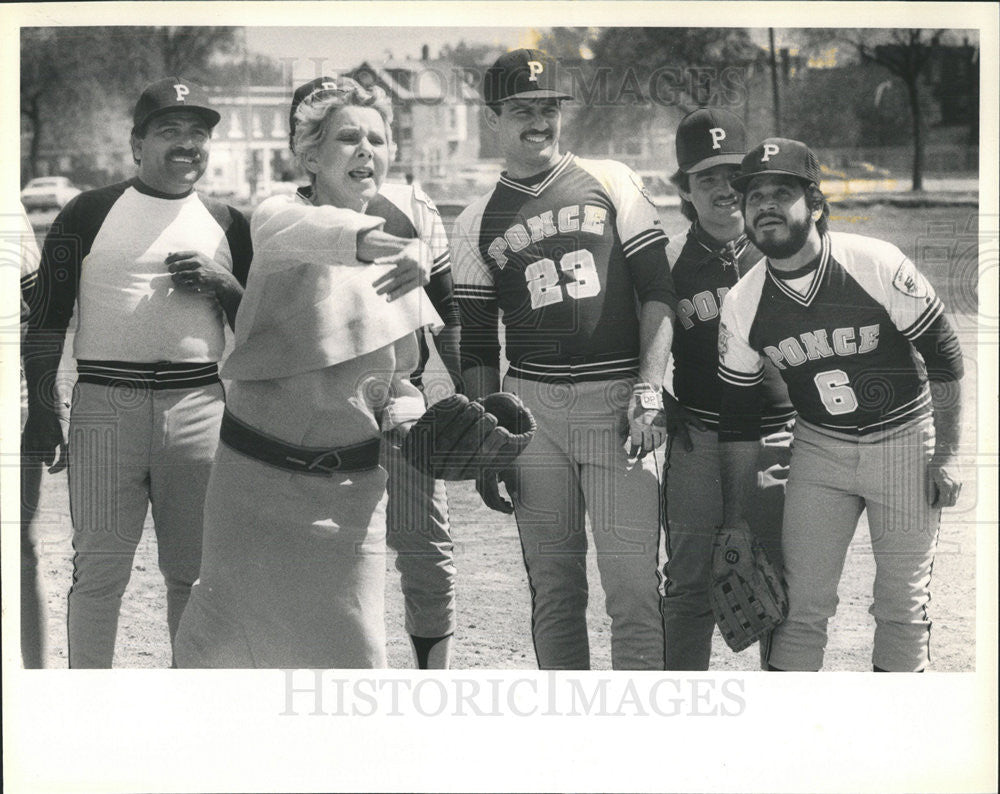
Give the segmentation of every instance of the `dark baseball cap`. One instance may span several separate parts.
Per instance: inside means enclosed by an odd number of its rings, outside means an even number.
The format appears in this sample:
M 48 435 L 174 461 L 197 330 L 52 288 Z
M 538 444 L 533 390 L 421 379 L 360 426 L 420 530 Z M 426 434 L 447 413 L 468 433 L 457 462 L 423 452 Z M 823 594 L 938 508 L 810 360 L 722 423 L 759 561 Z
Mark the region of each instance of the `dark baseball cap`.
M 313 79 L 297 88 L 293 95 L 289 115 L 289 146 L 294 150 L 294 137 L 296 126 L 295 114 L 300 104 L 307 98 L 319 92 L 332 91 L 338 90 L 338 83 L 336 77 L 322 76 Z
M 740 165 L 747 152 L 746 133 L 742 120 L 730 111 L 714 108 L 700 108 L 686 115 L 678 125 L 675 142 L 679 170 L 690 175 L 719 165 Z
M 194 112 L 202 116 L 211 129 L 220 121 L 220 114 L 210 106 L 207 93 L 199 85 L 180 77 L 169 77 L 147 85 L 140 96 L 133 110 L 133 123 L 136 131 L 141 131 L 150 120 L 154 117 L 173 110 L 186 110 Z
M 545 53 L 535 49 L 518 49 L 502 55 L 486 72 L 484 77 L 482 91 L 485 102 L 489 105 L 516 98 L 533 99 L 553 98 L 558 99 L 573 99 L 573 96 L 560 90 L 557 83 L 557 74 L 558 68 L 556 62 Z
M 821 175 L 819 163 L 815 155 L 806 144 L 795 140 L 783 138 L 767 138 L 743 158 L 739 175 L 730 181 L 733 187 L 743 192 L 754 177 L 763 174 L 782 174 L 796 177 L 807 182 L 820 183 Z

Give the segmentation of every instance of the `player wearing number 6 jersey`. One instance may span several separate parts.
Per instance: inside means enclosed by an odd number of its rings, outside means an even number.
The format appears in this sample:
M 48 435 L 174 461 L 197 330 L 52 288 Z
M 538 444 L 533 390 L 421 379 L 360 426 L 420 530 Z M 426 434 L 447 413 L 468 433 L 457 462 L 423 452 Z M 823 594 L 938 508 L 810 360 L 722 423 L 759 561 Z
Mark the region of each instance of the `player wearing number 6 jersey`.
M 665 253 L 666 239 L 655 210 L 634 173 L 618 162 L 584 160 L 559 151 L 560 100 L 571 98 L 556 88 L 555 65 L 537 50 L 518 50 L 501 57 L 485 76 L 486 124 L 497 134 L 507 167 L 496 188 L 463 211 L 453 230 L 455 294 L 462 314 L 462 375 L 470 398 L 499 388 L 498 314 L 502 311 L 509 370 L 502 387 L 519 395 L 538 420 L 538 431 L 513 470 L 481 478 L 479 488 L 488 506 L 509 513 L 512 507 L 499 495 L 498 478 L 504 482 L 513 502 L 532 596 L 532 630 L 538 664 L 543 669 L 587 669 L 590 663 L 586 618 L 587 593 L 585 515 L 591 520 L 598 565 L 612 627 L 612 665 L 617 669 L 663 669 L 663 633 L 657 594 L 658 501 L 655 453 L 666 437 L 660 390 L 670 344 L 674 297 Z M 628 456 L 622 442 L 627 439 L 638 458 Z
M 719 333 L 720 375 L 726 385 L 721 420 L 726 526 L 742 521 L 748 489 L 746 485 L 756 453 L 756 408 L 751 399 L 766 357 L 779 369 L 798 414 L 786 498 L 782 543 L 791 612 L 775 632 L 768 662 L 773 670 L 818 670 L 822 665 L 827 623 L 837 606 L 837 587 L 848 548 L 862 510 L 867 510 L 876 569 L 872 612 L 876 622 L 873 662 L 876 671 L 922 671 L 929 662 L 929 583 L 942 507 L 954 505 L 960 488 L 954 463 L 958 440 L 962 359 L 958 341 L 930 284 L 898 248 L 878 239 L 826 231 L 827 204 L 818 188 L 820 170 L 814 154 L 800 141 L 769 138 L 746 156 L 734 184 L 742 193 L 747 232 L 765 256 L 725 297 Z

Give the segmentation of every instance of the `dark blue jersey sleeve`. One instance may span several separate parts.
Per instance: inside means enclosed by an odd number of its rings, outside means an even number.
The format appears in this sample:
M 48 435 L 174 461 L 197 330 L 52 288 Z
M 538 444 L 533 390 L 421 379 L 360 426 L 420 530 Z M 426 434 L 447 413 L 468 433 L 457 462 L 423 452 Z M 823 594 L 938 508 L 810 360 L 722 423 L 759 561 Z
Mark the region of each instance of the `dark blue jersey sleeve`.
M 937 382 L 958 381 L 964 376 L 964 366 L 960 344 L 958 338 L 943 312 L 932 322 L 922 334 L 911 341 L 923 358 L 927 371 L 928 380 Z

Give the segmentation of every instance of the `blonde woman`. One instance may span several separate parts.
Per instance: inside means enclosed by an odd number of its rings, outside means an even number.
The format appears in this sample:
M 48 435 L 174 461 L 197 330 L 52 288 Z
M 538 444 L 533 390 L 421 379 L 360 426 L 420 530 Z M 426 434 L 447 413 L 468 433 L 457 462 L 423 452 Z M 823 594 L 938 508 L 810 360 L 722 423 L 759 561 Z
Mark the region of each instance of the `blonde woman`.
M 386 473 L 378 464 L 382 432 L 399 433 L 424 410 L 423 398 L 406 378 L 419 361 L 415 329 L 442 324 L 422 288 L 429 278 L 432 256 L 423 241 L 395 237 L 382 231 L 383 219 L 363 214 L 385 176 L 392 157 L 391 106 L 383 92 L 343 79 L 319 84 L 297 99 L 294 151 L 312 184 L 295 196 L 273 196 L 258 207 L 250 223 L 255 257 L 236 325 L 236 346 L 222 374 L 231 380 L 220 445 L 209 486 L 201 576 L 183 618 L 177 642 L 177 664 L 187 667 L 294 667 L 357 668 L 385 666 L 384 591 Z

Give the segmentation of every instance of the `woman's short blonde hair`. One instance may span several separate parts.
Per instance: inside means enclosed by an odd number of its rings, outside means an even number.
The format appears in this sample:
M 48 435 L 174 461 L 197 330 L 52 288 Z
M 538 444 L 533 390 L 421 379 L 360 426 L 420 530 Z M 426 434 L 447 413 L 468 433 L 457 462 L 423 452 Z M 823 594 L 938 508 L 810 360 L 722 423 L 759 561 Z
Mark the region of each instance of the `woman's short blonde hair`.
M 327 132 L 326 119 L 338 109 L 347 106 L 371 107 L 378 111 L 384 120 L 390 152 L 390 158 L 394 157 L 395 151 L 391 128 L 393 116 L 391 101 L 385 91 L 377 85 L 367 89 L 351 78 L 336 78 L 336 87 L 326 87 L 318 89 L 302 100 L 295 111 L 295 126 L 292 149 L 299 164 L 308 174 L 310 170 L 305 167 L 305 158 L 321 144 Z

